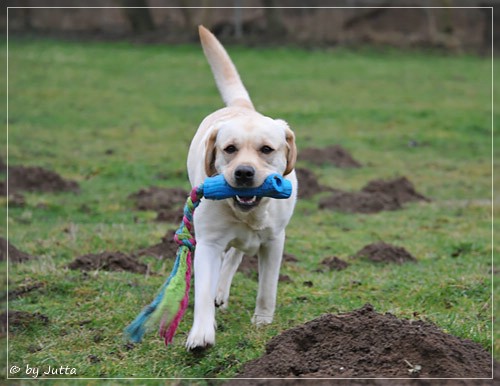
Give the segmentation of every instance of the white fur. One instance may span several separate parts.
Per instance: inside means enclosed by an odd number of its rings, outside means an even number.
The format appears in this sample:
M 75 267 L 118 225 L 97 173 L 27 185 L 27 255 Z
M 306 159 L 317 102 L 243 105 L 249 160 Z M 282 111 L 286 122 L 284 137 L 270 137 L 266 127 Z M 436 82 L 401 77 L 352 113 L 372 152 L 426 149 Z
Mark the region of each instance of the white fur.
M 255 186 L 259 186 L 270 172 L 284 174 L 292 182 L 293 194 L 289 199 L 279 200 L 263 198 L 257 206 L 249 211 L 243 211 L 230 199 L 215 201 L 203 199 L 195 213 L 194 222 L 197 245 L 194 258 L 195 291 L 194 321 L 186 343 L 188 349 L 201 348 L 215 344 L 215 304 L 227 308 L 231 282 L 244 254 L 259 256 L 259 284 L 256 305 L 252 322 L 257 325 L 271 323 L 274 315 L 278 280 L 285 238 L 285 229 L 292 215 L 296 200 L 297 182 L 293 168 L 296 152 L 293 133 L 284 121 L 272 119 L 256 112 L 233 64 L 223 47 L 208 30 L 200 25 L 199 32 L 204 51 L 212 69 L 219 90 L 227 106 L 207 116 L 202 122 L 190 146 L 187 165 L 190 182 L 194 186 L 201 184 L 207 176 L 207 165 L 212 166 L 215 174 L 223 174 L 229 183 L 235 187 L 234 172 L 238 165 L 249 165 L 255 168 Z M 238 149 L 237 154 L 227 154 L 224 150 L 229 144 L 236 145 Z M 269 156 L 260 150 L 264 144 L 275 150 Z

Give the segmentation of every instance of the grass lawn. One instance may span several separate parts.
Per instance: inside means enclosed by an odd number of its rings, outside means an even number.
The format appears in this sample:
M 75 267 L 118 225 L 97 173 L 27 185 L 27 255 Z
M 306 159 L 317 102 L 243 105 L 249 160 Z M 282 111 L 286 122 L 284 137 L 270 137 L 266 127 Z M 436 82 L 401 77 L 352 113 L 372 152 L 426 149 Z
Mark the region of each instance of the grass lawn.
M 81 193 L 27 193 L 25 207 L 2 208 L 10 242 L 23 251 L 41 258 L 8 267 L 9 291 L 29 281 L 40 283 L 41 287 L 9 302 L 9 309 L 42 313 L 50 319 L 47 325 L 36 323 L 9 333 L 8 366 L 30 367 L 69 366 L 81 377 L 232 377 L 244 362 L 262 355 L 266 341 L 280 332 L 324 314 L 350 311 L 368 302 L 379 312 L 390 312 L 401 318 L 419 318 L 433 322 L 449 333 L 478 342 L 490 351 L 496 341 L 495 358 L 500 358 L 500 333 L 492 331 L 492 309 L 500 310 L 499 296 L 492 303 L 491 188 L 491 59 L 430 53 L 360 50 L 309 51 L 289 48 L 266 49 L 228 48 L 259 112 L 287 120 L 296 133 L 298 149 L 340 144 L 365 166 L 356 170 L 314 166 L 299 160 L 299 166 L 313 169 L 322 184 L 347 190 L 358 190 L 371 179 L 407 176 L 421 193 L 431 198 L 433 202 L 408 204 L 401 210 L 369 215 L 347 214 L 318 210 L 320 196 L 299 202 L 287 233 L 287 251 L 299 258 L 299 263 L 283 265 L 282 272 L 294 281 L 280 284 L 275 323 L 259 330 L 250 324 L 257 288 L 256 281 L 240 273 L 236 273 L 228 312 L 218 312 L 217 345 L 199 357 L 185 351 L 184 344 L 192 319 L 192 303 L 181 323 L 173 347 L 166 348 L 155 334 L 146 335 L 144 342 L 130 349 L 124 344 L 122 330 L 153 297 L 171 268 L 171 263 L 148 259 L 157 275 L 98 271 L 85 274 L 64 267 L 77 256 L 105 251 L 130 252 L 159 242 L 163 235 L 178 225 L 154 222 L 155 213 L 135 211 L 128 195 L 150 185 L 189 188 L 185 168 L 188 144 L 204 116 L 222 105 L 200 46 L 136 46 L 123 43 L 83 43 L 10 39 L 8 50 L 8 164 L 42 166 L 80 183 Z M 323 258 L 334 255 L 346 259 L 368 243 L 381 240 L 403 247 L 419 259 L 417 264 L 381 265 L 354 259 L 345 271 L 316 273 Z M 498 272 L 492 275 L 496 285 L 500 284 Z M 7 50 L 4 42 L 2 52 L 4 62 Z M 4 144 L 0 154 L 5 157 L 7 150 Z

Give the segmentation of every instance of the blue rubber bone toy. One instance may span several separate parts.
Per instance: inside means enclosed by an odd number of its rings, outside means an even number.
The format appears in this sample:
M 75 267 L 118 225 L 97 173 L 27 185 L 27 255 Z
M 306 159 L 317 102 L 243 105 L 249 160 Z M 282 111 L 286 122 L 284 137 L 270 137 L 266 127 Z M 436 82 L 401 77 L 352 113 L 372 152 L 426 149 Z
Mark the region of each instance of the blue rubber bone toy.
M 261 186 L 254 188 L 234 188 L 228 184 L 223 175 L 219 175 L 205 179 L 203 186 L 203 194 L 205 198 L 215 200 L 220 200 L 236 196 L 245 197 L 251 197 L 255 196 L 260 197 L 269 197 L 277 199 L 284 199 L 289 198 L 292 192 L 292 183 L 278 174 L 270 174 Z

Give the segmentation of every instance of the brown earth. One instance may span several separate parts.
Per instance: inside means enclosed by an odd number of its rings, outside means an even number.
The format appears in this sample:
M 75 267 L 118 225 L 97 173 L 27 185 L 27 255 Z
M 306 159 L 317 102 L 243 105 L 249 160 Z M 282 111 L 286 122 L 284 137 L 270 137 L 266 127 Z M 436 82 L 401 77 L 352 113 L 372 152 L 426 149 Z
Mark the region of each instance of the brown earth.
M 347 262 L 335 256 L 330 256 L 332 257 L 328 257 L 321 261 L 321 266 L 318 271 L 323 271 L 324 267 L 330 271 L 340 271 L 346 269 L 350 264 Z
M 393 263 L 402 264 L 408 262 L 415 262 L 418 260 L 407 251 L 407 250 L 402 247 L 398 247 L 384 242 L 378 242 L 367 245 L 357 252 L 353 257 L 358 258 L 367 259 L 374 262 Z
M 385 180 L 379 179 L 368 182 L 362 189 L 363 192 L 374 193 L 383 193 L 396 198 L 401 203 L 416 201 L 423 201 L 430 202 L 431 200 L 415 190 L 414 186 L 405 176 L 390 180 Z
M 339 192 L 332 195 L 333 196 L 326 197 L 320 200 L 319 205 L 319 209 L 333 209 L 341 212 L 354 213 L 362 213 L 366 214 L 377 213 L 383 211 L 402 209 L 401 204 L 393 197 L 386 194 L 380 193 L 354 192 Z
M 67 266 L 71 269 L 78 269 L 84 271 L 98 270 L 115 271 L 127 271 L 142 274 L 148 273 L 148 267 L 145 263 L 140 262 L 138 258 L 146 256 L 154 257 L 161 260 L 166 259 L 175 259 L 177 253 L 178 245 L 174 240 L 175 231 L 171 230 L 161 239 L 161 242 L 148 247 L 142 248 L 129 254 L 118 252 L 105 252 L 94 254 L 89 254 L 78 257 Z
M 163 188 L 154 186 L 148 188 L 142 189 L 135 193 L 129 195 L 129 198 L 135 200 L 135 207 L 139 210 L 147 210 L 156 211 L 157 213 L 156 221 L 172 223 L 180 223 L 183 215 L 183 207 L 189 194 L 188 192 L 180 188 Z
M 383 314 L 376 313 L 372 306 L 368 304 L 357 310 L 339 315 L 326 314 L 302 325 L 288 330 L 273 338 L 267 343 L 265 354 L 261 357 L 246 363 L 238 375 L 239 378 L 303 377 L 320 378 L 330 377 L 335 378 L 467 378 L 491 377 L 492 367 L 492 357 L 480 345 L 468 340 L 464 340 L 445 333 L 429 322 L 400 319 L 389 313 Z M 231 384 L 260 384 L 235 380 Z M 431 383 L 424 381 L 416 384 L 427 385 Z M 390 384 L 388 380 L 379 384 Z
M 151 187 L 142 189 L 135 193 L 129 195 L 129 198 L 135 200 L 137 210 L 149 210 L 156 211 L 181 207 L 184 205 L 189 193 L 183 189 L 179 188 L 165 188 L 153 186 Z
M 9 180 L 9 195 L 15 192 L 23 191 L 36 192 L 79 192 L 79 186 L 77 182 L 63 179 L 59 174 L 41 167 L 9 166 L 8 170 Z M 7 192 L 7 181 L 2 181 L 0 184 L 0 191 L 4 196 Z
M 47 316 L 37 312 L 33 313 L 22 311 L 18 311 L 10 310 L 7 312 L 3 312 L 0 316 L 0 336 L 4 336 L 7 331 L 7 317 L 8 319 L 9 331 L 14 333 L 17 329 L 24 330 L 30 326 L 35 323 L 40 323 L 44 325 L 49 325 L 49 319 Z
M 68 265 L 68 268 L 75 270 L 90 271 L 94 270 L 117 271 L 127 271 L 141 274 L 145 274 L 148 270 L 148 266 L 133 257 L 120 252 L 102 252 L 104 253 L 93 254 L 89 254 L 78 257 Z
M 314 164 L 319 165 L 331 164 L 340 168 L 357 168 L 362 166 L 361 163 L 354 159 L 350 153 L 340 145 L 334 145 L 324 148 L 307 148 L 301 151 L 298 158 L 301 160 L 308 161 Z
M 335 189 L 320 185 L 315 174 L 311 170 L 304 168 L 297 168 L 295 169 L 298 181 L 298 197 L 304 199 L 310 198 L 319 193 L 326 191 L 334 191 Z
M 257 275 L 258 271 L 258 256 L 249 256 L 245 255 L 242 260 L 241 264 L 239 266 L 238 271 L 241 272 L 247 276 L 250 277 Z M 298 261 L 297 257 L 291 254 L 285 253 L 284 252 L 282 261 L 282 265 L 288 263 L 294 263 Z M 291 279 L 285 275 L 280 275 L 280 281 L 291 281 Z
M 177 250 L 179 246 L 174 240 L 175 231 L 171 231 L 163 237 L 161 242 L 152 246 L 140 249 L 132 253 L 132 256 L 139 257 L 146 256 L 150 256 L 155 257 L 161 260 L 164 259 L 172 259 L 176 258 Z
M 8 295 L 10 301 L 22 296 L 35 290 L 44 288 L 46 286 L 46 282 L 40 281 L 36 281 L 30 277 L 26 277 L 23 282 L 18 285 L 15 289 L 9 290 Z
M 339 192 L 335 193 L 331 196 L 323 198 L 319 204 L 320 209 L 331 209 L 343 212 L 352 213 L 367 213 L 365 214 L 376 213 L 386 210 L 394 210 L 401 209 L 403 204 L 407 202 L 418 201 L 429 201 L 431 200 L 417 192 L 412 183 L 405 177 L 401 177 L 391 180 L 372 180 L 358 192 Z
M 156 221 L 161 222 L 165 222 L 173 224 L 180 224 L 181 221 L 183 217 L 183 209 L 180 205 L 179 207 L 172 209 L 161 209 L 157 211 L 157 216 L 155 220 Z
M 151 246 L 139 249 L 129 254 L 118 252 L 105 252 L 94 254 L 89 254 L 77 257 L 74 261 L 69 264 L 68 268 L 77 270 L 88 271 L 95 270 L 118 271 L 127 271 L 142 274 L 148 273 L 148 266 L 140 261 L 139 258 L 146 256 L 154 257 L 161 260 L 166 259 L 175 259 L 177 253 L 178 245 L 173 239 L 175 232 L 172 230 L 162 237 L 161 242 Z
M 8 252 L 9 261 L 13 263 L 21 263 L 32 259 L 37 258 L 19 250 L 11 244 L 4 238 L 0 237 L 0 261 L 5 261 L 7 258 L 7 250 Z
M 8 202 L 8 206 L 11 207 L 24 207 L 26 204 L 26 200 L 24 195 L 18 192 L 12 192 L 14 193 L 9 192 Z M 0 189 L 4 189 L 4 187 L 1 187 Z

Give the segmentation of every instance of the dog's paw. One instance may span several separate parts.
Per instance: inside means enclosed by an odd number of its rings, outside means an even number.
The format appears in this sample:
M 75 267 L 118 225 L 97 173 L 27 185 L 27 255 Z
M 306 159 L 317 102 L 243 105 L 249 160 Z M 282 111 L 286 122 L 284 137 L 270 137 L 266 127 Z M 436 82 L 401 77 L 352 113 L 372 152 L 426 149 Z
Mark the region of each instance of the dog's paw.
M 254 324 L 257 326 L 261 326 L 269 324 L 271 324 L 273 320 L 273 315 L 267 316 L 254 314 L 251 320 L 253 324 Z
M 188 336 L 186 343 L 186 349 L 192 351 L 198 351 L 209 347 L 215 345 L 215 329 L 212 325 L 212 327 L 203 329 L 192 328 Z
M 215 306 L 222 310 L 223 310 L 227 309 L 229 296 L 228 296 L 222 291 L 219 290 L 215 299 Z

